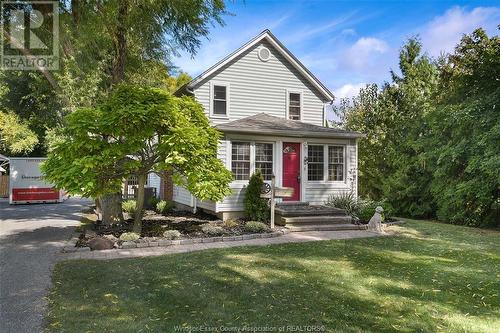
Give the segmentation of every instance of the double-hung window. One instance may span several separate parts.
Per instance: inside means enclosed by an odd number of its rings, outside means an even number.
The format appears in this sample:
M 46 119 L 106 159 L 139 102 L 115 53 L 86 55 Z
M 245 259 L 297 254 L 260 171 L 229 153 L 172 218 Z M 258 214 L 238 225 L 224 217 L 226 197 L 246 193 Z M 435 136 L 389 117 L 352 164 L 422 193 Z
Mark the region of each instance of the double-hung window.
M 344 181 L 344 146 L 328 146 L 328 181 Z
M 232 171 L 236 180 L 248 180 L 250 175 L 250 143 L 246 142 L 232 142 L 232 153 L 231 157 L 232 165 Z
M 228 86 L 221 84 L 212 84 L 212 116 L 225 117 L 228 115 Z
M 273 172 L 273 143 L 239 142 L 232 142 L 231 157 L 231 167 L 235 180 L 248 180 L 251 174 L 258 170 L 259 170 L 263 176 L 264 180 L 271 180 Z
M 270 180 L 273 172 L 273 144 L 269 143 L 255 143 L 255 170 L 260 170 L 264 180 Z
M 333 145 L 308 145 L 308 181 L 345 181 L 345 146 Z
M 324 145 L 308 145 L 308 181 L 320 181 L 324 179 Z
M 299 92 L 288 92 L 288 119 L 295 120 L 300 120 L 301 118 L 301 114 L 302 102 L 301 93 Z

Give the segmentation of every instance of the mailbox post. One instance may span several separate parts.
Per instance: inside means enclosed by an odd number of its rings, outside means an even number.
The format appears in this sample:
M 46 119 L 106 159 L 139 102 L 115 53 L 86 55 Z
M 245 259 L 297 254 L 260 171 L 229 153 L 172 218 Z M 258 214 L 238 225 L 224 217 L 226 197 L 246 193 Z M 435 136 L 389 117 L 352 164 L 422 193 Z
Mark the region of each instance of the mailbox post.
M 271 213 L 271 217 L 270 221 L 271 225 L 271 229 L 274 229 L 275 225 L 275 177 L 274 172 L 271 177 L 271 208 L 270 206 Z
M 277 188 L 275 185 L 275 176 L 276 175 L 272 174 L 271 179 L 271 185 L 265 182 L 261 192 L 261 198 L 270 199 L 270 209 L 271 217 L 270 222 L 272 230 L 275 226 L 275 204 L 276 206 L 275 198 L 283 198 L 292 197 L 294 192 L 294 188 L 285 187 L 281 187 Z

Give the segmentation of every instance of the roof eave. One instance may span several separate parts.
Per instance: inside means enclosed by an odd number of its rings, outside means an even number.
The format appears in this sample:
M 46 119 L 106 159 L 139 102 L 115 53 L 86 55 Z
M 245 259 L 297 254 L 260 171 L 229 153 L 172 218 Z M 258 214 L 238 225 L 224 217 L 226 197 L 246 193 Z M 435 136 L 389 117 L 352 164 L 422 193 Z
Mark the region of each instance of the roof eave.
M 230 128 L 219 125 L 215 127 L 222 132 L 227 133 L 255 134 L 266 135 L 271 135 L 283 137 L 315 138 L 350 138 L 348 139 L 357 138 L 363 138 L 367 136 L 363 133 L 351 132 L 330 132 L 332 133 L 325 132 L 303 131 L 277 130 L 255 129 L 242 129 Z

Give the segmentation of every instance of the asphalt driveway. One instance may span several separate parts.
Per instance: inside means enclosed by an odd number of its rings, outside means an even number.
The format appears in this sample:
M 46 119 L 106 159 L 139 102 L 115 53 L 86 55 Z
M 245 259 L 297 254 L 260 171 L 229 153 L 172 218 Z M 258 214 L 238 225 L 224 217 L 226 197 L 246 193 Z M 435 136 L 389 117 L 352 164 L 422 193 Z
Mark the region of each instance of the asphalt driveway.
M 43 329 L 43 320 L 46 309 L 45 297 L 51 283 L 51 274 L 56 258 L 56 254 L 70 236 L 74 227 L 78 225 L 79 215 L 83 206 L 89 204 L 89 201 L 76 198 L 72 198 L 63 203 L 53 204 L 19 205 L 11 206 L 3 198 L 0 202 L 0 332 L 4 333 L 39 332 Z

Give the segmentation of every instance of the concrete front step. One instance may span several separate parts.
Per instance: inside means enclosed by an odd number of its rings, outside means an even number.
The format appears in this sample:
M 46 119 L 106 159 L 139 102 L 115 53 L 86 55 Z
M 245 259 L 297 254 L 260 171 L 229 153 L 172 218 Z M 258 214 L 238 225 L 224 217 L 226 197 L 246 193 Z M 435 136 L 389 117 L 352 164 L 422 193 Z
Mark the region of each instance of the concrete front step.
M 331 216 L 347 216 L 344 210 L 336 208 L 323 206 L 308 206 L 310 205 L 304 206 L 299 205 L 293 206 L 289 206 L 285 205 L 283 206 L 277 206 L 275 212 L 279 215 L 283 217 L 293 217 L 316 216 L 324 216 L 328 215 Z
M 287 225 L 301 225 L 322 224 L 350 224 L 352 221 L 352 217 L 346 215 L 342 216 L 331 216 L 308 216 L 286 217 L 282 217 L 282 221 Z
M 314 231 L 333 231 L 356 230 L 367 230 L 367 225 L 344 224 L 331 224 L 329 225 L 309 225 L 293 226 L 287 225 L 285 228 L 291 232 Z

